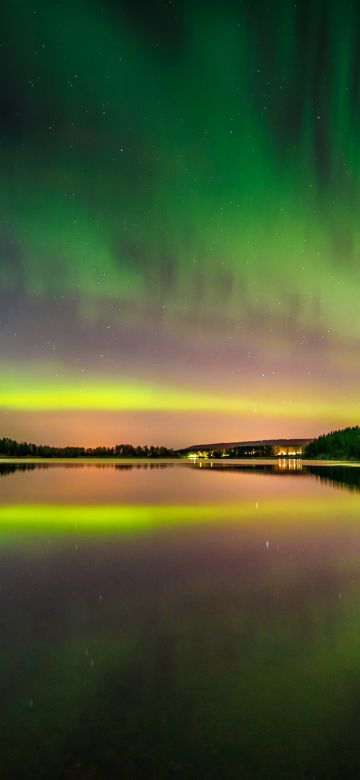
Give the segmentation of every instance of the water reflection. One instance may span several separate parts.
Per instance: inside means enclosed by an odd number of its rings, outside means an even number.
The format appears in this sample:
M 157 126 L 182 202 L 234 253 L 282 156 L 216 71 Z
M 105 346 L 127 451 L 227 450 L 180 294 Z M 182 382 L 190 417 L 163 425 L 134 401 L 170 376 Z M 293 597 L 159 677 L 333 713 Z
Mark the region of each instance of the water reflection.
M 47 464 L 36 464 L 28 463 L 30 464 L 16 463 L 0 463 L 0 477 L 9 476 L 7 475 L 14 474 L 17 472 L 32 471 L 37 468 L 47 468 Z
M 287 496 L 300 502 L 305 494 L 321 497 L 320 486 L 339 487 L 355 492 L 360 490 L 360 468 L 355 466 L 325 465 L 304 462 L 298 459 L 280 459 L 265 461 L 248 460 L 242 461 L 202 461 L 193 463 L 188 461 L 160 462 L 129 461 L 125 462 L 89 461 L 85 462 L 0 462 L 0 476 L 4 478 L 11 476 L 11 481 L 3 480 L 0 492 L 0 505 L 23 504 L 96 504 L 100 505 L 147 504 L 187 505 L 202 503 L 206 496 L 206 504 L 243 501 L 247 499 L 257 501 L 266 498 L 281 501 Z
M 307 467 L 307 470 L 322 482 L 327 482 L 331 484 L 335 487 L 341 487 L 352 491 L 359 492 L 360 490 L 360 468 L 355 466 L 332 466 L 324 467 L 311 465 Z
M 106 778 L 145 779 L 226 780 L 320 780 L 360 777 L 360 748 L 357 723 L 360 697 L 360 502 L 356 468 L 303 465 L 303 469 L 285 470 L 279 464 L 207 466 L 148 464 L 21 464 L 8 464 L 12 479 L 2 481 L 0 492 L 0 613 L 1 779 L 102 780 Z M 20 523 L 31 512 L 34 524 L 26 530 Z M 18 525 L 16 540 L 11 528 L 11 511 Z M 91 523 L 102 528 L 102 534 L 92 534 Z M 333 486 L 350 487 L 345 493 Z
M 360 465 L 356 464 L 347 466 L 343 465 L 309 464 L 300 459 L 287 459 L 283 458 L 271 463 L 261 463 L 254 461 L 239 463 L 222 463 L 214 462 L 206 465 L 207 469 L 210 467 L 215 470 L 225 470 L 230 473 L 247 473 L 255 470 L 257 474 L 277 475 L 281 474 L 283 476 L 290 475 L 303 476 L 313 475 L 324 484 L 330 484 L 335 487 L 339 486 L 354 491 L 360 491 Z
M 23 472 L 39 470 L 60 469 L 82 469 L 86 468 L 107 469 L 113 469 L 127 471 L 134 469 L 151 469 L 149 470 L 170 468 L 176 464 L 153 462 L 145 463 L 141 462 L 137 463 L 111 463 L 95 461 L 93 462 L 81 462 L 77 463 L 62 462 L 58 461 L 53 463 L 43 462 L 32 462 L 28 463 L 18 462 L 0 462 L 0 477 L 6 476 L 18 472 Z
M 251 471 L 261 474 L 288 475 L 293 474 L 305 476 L 311 474 L 317 477 L 324 483 L 328 482 L 334 486 L 347 487 L 351 490 L 360 490 L 360 466 L 354 464 L 350 466 L 342 465 L 309 464 L 298 458 L 281 458 L 276 460 L 265 462 L 250 460 L 234 462 L 204 461 L 188 462 L 190 461 L 174 462 L 127 462 L 121 463 L 92 461 L 82 462 L 63 462 L 59 461 L 51 462 L 0 462 L 0 478 L 20 472 L 32 472 L 36 470 L 65 469 L 69 470 L 82 469 L 94 469 L 101 470 L 114 469 L 118 471 L 147 470 L 161 470 L 180 467 L 178 466 L 194 469 L 210 469 L 214 471 L 225 471 L 229 473 L 247 473 Z

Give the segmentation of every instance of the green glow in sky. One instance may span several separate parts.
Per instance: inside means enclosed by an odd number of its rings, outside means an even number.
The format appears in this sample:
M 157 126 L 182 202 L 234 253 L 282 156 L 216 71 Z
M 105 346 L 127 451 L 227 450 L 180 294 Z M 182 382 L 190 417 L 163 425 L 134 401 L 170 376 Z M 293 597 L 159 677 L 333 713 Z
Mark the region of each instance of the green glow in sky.
M 55 4 L 22 0 L 1 9 L 4 123 L 0 135 L 2 233 L 0 237 L 1 351 L 5 361 L 17 367 L 25 385 L 29 362 L 40 366 L 38 386 L 20 387 L 15 380 L 0 391 L 0 404 L 6 409 L 63 409 L 200 410 L 224 411 L 229 410 L 238 426 L 255 405 L 261 407 L 275 436 L 285 408 L 304 425 L 298 432 L 312 434 L 314 418 L 325 417 L 334 425 L 358 420 L 360 318 L 358 310 L 360 231 L 360 105 L 357 61 L 359 10 L 336 2 L 298 5 L 276 2 L 258 14 L 248 4 L 184 2 L 173 17 L 134 15 L 128 2 L 98 4 L 85 0 Z M 75 378 L 66 386 L 47 371 L 49 357 L 56 358 L 63 372 Z M 84 372 L 89 386 L 79 393 Z M 264 389 L 264 375 L 272 385 Z

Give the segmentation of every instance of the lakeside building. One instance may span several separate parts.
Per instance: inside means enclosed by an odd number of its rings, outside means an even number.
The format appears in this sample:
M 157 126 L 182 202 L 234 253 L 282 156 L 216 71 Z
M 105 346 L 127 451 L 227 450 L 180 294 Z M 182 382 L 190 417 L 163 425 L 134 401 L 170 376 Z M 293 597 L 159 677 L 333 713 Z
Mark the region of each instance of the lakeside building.
M 275 439 L 224 443 L 198 444 L 179 450 L 179 454 L 184 457 L 193 458 L 226 457 L 301 457 L 307 444 L 314 440 L 310 438 L 295 438 L 293 439 Z

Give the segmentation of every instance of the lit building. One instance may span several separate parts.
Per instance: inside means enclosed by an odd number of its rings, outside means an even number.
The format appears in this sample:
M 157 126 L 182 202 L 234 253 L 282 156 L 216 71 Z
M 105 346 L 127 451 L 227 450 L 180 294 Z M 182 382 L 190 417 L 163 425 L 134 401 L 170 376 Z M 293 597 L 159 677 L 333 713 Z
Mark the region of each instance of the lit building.
M 237 458 L 246 457 L 259 457 L 298 458 L 303 456 L 306 445 L 310 443 L 313 439 L 308 438 L 306 439 L 281 439 L 235 442 L 194 445 L 190 447 L 179 450 L 179 455 L 190 458 L 229 457 Z

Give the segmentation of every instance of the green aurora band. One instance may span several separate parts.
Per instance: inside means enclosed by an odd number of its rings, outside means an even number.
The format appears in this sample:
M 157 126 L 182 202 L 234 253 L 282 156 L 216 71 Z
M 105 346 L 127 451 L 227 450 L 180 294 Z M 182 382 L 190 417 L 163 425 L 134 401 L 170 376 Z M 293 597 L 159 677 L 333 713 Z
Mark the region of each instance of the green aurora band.
M 0 404 L 3 409 L 211 410 L 231 412 L 239 421 L 256 406 L 275 425 L 286 414 L 307 423 L 311 435 L 314 417 L 335 423 L 358 422 L 360 370 L 357 357 L 360 335 L 358 309 L 360 230 L 360 129 L 359 8 L 337 2 L 273 3 L 259 12 L 258 3 L 183 3 L 170 10 L 155 2 L 153 24 L 141 3 L 137 15 L 129 4 L 78 0 L 56 4 L 18 0 L 1 8 L 4 124 L 1 133 L 1 209 L 0 280 L 3 364 Z M 149 332 L 153 349 L 161 354 L 159 362 L 142 342 L 142 333 Z M 71 309 L 72 338 L 60 335 Z M 221 378 L 216 371 L 217 354 L 222 353 Z M 179 343 L 178 375 L 174 376 L 174 359 Z M 38 333 L 42 326 L 47 335 L 45 342 Z M 29 380 L 29 359 L 35 367 Z

